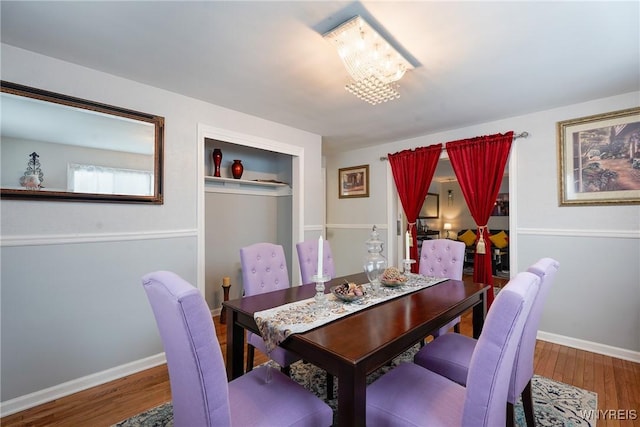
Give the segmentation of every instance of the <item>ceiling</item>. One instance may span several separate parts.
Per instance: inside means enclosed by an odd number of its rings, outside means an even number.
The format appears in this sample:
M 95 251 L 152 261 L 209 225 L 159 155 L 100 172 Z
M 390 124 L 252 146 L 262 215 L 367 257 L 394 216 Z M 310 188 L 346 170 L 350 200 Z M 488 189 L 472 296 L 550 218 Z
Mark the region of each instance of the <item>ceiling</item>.
M 433 2 L 235 1 L 224 2 L 118 1 L 1 1 L 1 42 L 29 50 L 322 135 L 324 154 L 329 154 L 419 136 L 605 97 L 640 90 L 640 2 L 594 1 Z M 415 67 L 400 82 L 400 99 L 373 107 L 343 90 L 349 79 L 335 50 L 321 35 L 356 14 L 364 17 L 399 50 L 404 53 Z

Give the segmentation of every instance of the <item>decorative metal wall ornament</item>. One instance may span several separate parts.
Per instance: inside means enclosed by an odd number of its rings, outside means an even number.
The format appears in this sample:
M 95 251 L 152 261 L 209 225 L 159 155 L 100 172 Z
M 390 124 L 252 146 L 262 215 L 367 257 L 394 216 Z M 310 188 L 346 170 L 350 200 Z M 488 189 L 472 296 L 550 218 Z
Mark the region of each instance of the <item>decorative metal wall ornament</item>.
M 44 175 L 41 169 L 41 165 L 39 160 L 39 156 L 35 151 L 29 155 L 29 162 L 27 163 L 27 167 L 23 175 L 20 179 L 20 185 L 29 189 L 38 190 L 43 187 Z

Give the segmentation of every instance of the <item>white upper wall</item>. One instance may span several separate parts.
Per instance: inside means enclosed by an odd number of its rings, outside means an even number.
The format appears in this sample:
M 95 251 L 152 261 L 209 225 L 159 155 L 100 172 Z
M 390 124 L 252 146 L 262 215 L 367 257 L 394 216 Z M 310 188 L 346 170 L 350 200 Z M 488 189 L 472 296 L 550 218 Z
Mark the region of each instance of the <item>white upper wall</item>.
M 326 162 L 329 179 L 336 181 L 337 169 L 358 164 L 369 164 L 372 177 L 370 199 L 357 199 L 357 205 L 349 200 L 337 199 L 337 182 L 328 188 L 328 223 L 386 221 L 385 210 L 380 208 L 386 200 L 385 183 L 386 162 L 380 161 L 380 157 L 402 150 L 442 143 L 484 135 L 506 132 L 512 130 L 517 133 L 529 131 L 529 138 L 519 138 L 514 141 L 510 160 L 515 159 L 515 171 L 511 170 L 510 180 L 514 180 L 522 208 L 518 211 L 517 226 L 529 228 L 592 229 L 593 225 L 606 219 L 608 223 L 607 229 L 630 230 L 640 230 L 640 209 L 637 205 L 560 207 L 558 203 L 558 188 L 556 122 L 569 119 L 640 106 L 640 91 L 617 96 L 478 125 L 389 143 L 327 157 Z M 617 220 L 610 221 L 613 214 Z M 355 207 L 358 213 L 352 211 Z M 349 218 L 354 220 L 342 221 Z
M 197 169 L 197 123 L 257 136 L 305 148 L 305 180 L 304 195 L 322 195 L 321 165 L 321 140 L 320 136 L 170 92 L 6 45 L 1 44 L 2 76 L 3 80 L 165 117 L 164 204 L 160 206 L 141 206 L 114 204 L 2 201 L 2 235 L 131 232 L 196 229 Z M 322 198 L 306 196 L 304 207 L 304 224 L 322 224 Z M 40 214 L 46 207 L 47 217 L 71 219 L 57 222 L 54 228 L 41 219 Z M 42 166 L 45 170 L 47 158 L 40 158 Z M 29 210 L 20 209 L 26 202 Z

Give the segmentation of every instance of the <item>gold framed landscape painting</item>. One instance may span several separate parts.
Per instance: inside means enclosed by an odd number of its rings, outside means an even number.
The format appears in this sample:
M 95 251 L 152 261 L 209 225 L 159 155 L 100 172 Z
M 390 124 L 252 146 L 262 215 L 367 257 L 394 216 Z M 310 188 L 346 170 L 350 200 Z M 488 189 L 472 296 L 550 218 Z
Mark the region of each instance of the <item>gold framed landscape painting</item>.
M 558 144 L 559 198 L 560 206 L 585 205 L 640 204 L 640 107 L 563 121 L 557 123 Z
M 358 166 L 339 169 L 338 186 L 339 184 L 339 198 L 346 198 L 369 197 L 369 165 Z

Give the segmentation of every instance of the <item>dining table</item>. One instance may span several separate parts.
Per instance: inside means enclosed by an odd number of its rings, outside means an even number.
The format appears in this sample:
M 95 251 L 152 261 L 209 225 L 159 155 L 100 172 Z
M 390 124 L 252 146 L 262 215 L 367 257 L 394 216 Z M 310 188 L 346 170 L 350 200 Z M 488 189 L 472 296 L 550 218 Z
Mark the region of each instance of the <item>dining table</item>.
M 437 284 L 371 306 L 305 332 L 291 334 L 278 345 L 296 353 L 304 360 L 321 368 L 338 378 L 337 425 L 342 426 L 364 426 L 366 422 L 366 383 L 367 375 L 380 368 L 436 330 L 467 311 L 472 310 L 473 335 L 476 339 L 480 335 L 486 314 L 486 293 L 489 285 L 448 279 Z M 261 334 L 253 315 L 261 311 L 312 298 L 316 295 L 316 284 L 307 284 L 280 290 L 223 302 L 226 312 L 227 339 L 226 358 L 228 379 L 232 380 L 244 374 L 244 347 L 246 330 Z M 332 287 L 347 282 L 362 284 L 369 283 L 365 272 L 334 278 L 325 284 L 325 293 Z

